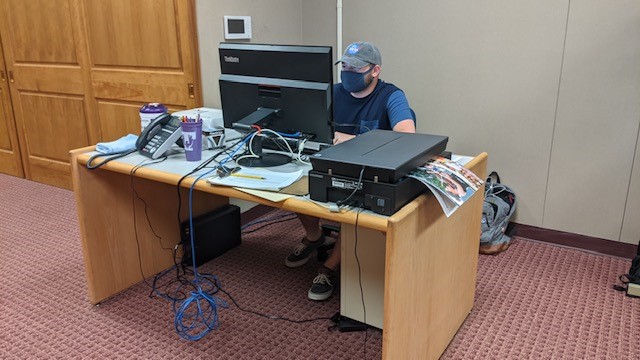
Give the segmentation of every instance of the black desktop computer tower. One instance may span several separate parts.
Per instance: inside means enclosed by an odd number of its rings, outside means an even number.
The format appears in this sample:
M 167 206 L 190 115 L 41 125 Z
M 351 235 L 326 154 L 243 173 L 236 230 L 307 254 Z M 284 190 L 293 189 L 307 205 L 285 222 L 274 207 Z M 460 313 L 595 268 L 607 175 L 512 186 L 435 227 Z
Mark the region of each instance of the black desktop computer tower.
M 194 218 L 193 221 L 195 253 L 195 262 L 197 267 L 223 254 L 241 243 L 241 231 L 240 208 L 234 205 L 228 205 L 221 208 Z M 190 228 L 189 220 L 185 220 L 181 225 L 181 238 L 184 252 L 182 264 L 186 266 L 193 266 L 192 258 Z

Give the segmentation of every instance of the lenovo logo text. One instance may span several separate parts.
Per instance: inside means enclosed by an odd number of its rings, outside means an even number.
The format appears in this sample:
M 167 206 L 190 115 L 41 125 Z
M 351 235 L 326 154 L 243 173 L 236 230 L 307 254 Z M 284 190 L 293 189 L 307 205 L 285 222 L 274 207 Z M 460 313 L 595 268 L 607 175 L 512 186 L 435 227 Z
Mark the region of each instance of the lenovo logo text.
M 224 61 L 228 63 L 239 63 L 240 61 L 241 60 L 237 57 L 229 56 L 224 56 Z

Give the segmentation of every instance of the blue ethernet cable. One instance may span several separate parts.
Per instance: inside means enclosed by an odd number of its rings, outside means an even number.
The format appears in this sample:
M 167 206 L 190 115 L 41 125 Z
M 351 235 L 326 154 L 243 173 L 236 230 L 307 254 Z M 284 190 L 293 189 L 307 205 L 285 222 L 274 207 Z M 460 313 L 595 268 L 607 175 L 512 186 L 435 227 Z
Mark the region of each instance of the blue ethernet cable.
M 194 238 L 193 215 L 193 190 L 195 185 L 200 179 L 216 170 L 216 167 L 198 176 L 191 185 L 189 191 L 189 219 L 190 237 L 194 278 L 194 286 L 195 290 L 175 309 L 176 303 L 174 303 L 174 308 L 175 314 L 174 325 L 178 335 L 185 339 L 195 341 L 200 339 L 212 330 L 219 328 L 218 311 L 218 305 L 227 308 L 228 304 L 223 300 L 203 290 L 201 282 L 208 282 L 213 290 L 212 293 L 220 287 L 219 279 L 213 275 L 202 275 L 197 271 Z M 228 161 L 232 159 L 235 154 L 251 137 L 247 137 L 244 141 L 241 142 L 235 150 L 218 164 L 222 166 Z

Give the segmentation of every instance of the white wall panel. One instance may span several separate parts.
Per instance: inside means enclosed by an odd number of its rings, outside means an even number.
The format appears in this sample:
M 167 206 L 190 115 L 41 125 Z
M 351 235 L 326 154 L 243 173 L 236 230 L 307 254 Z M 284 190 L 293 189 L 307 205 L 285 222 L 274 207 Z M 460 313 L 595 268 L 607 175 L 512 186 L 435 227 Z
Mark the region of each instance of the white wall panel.
M 619 240 L 638 132 L 640 112 L 640 4 L 637 0 L 619 1 L 581 0 L 571 2 L 564 62 L 550 168 L 543 227 L 614 240 Z
M 627 199 L 625 212 L 620 240 L 625 243 L 638 244 L 640 241 L 640 142 L 638 140 L 635 151 L 635 159 L 633 167 Z

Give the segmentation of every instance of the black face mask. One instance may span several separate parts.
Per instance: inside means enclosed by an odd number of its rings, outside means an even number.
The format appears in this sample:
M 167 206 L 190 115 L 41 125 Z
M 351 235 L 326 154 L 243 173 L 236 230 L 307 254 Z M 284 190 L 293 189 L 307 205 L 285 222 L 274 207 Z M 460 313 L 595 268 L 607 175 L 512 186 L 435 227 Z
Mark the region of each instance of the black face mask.
M 354 72 L 350 71 L 341 71 L 341 77 L 342 85 L 345 90 L 351 93 L 357 93 L 362 91 L 370 85 L 374 78 L 369 79 L 369 81 L 366 81 L 366 75 L 373 71 L 375 67 L 373 65 L 370 69 L 363 73 Z

